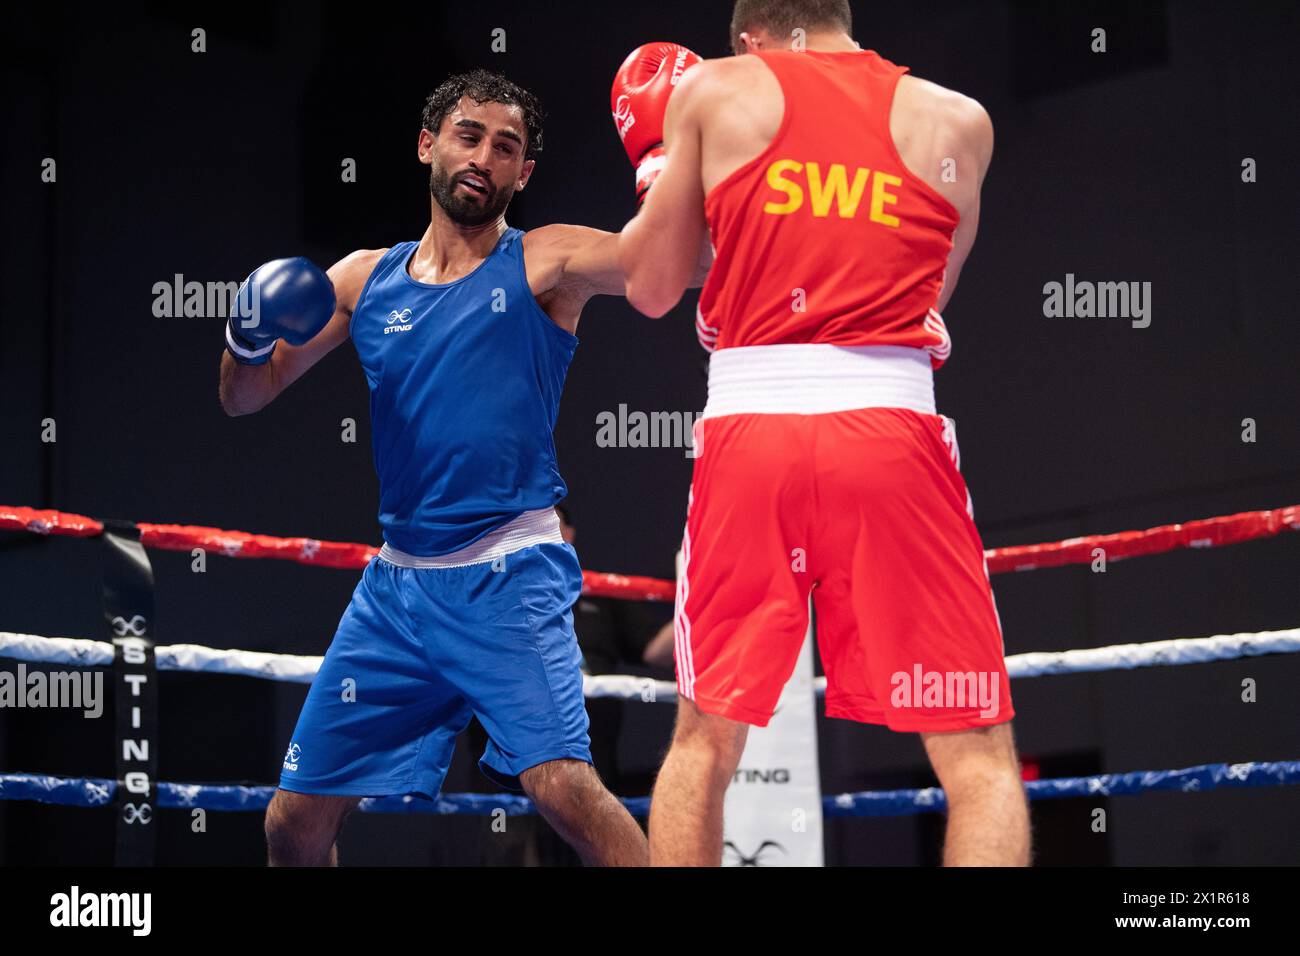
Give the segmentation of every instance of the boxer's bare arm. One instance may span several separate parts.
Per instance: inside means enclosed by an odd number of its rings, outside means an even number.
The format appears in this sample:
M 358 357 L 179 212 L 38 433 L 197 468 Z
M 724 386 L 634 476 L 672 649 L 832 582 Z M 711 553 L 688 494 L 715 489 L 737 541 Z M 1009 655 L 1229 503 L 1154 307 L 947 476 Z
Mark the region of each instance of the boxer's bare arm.
M 219 398 L 223 411 L 232 416 L 254 413 L 264 407 L 328 353 L 348 338 L 349 321 L 366 281 L 385 249 L 355 251 L 326 270 L 336 293 L 336 311 L 322 330 L 303 346 L 295 347 L 281 340 L 267 363 L 259 365 L 245 365 L 235 362 L 228 352 L 223 352 L 220 370 Z
M 623 276 L 617 260 L 615 242 L 617 234 L 585 226 L 562 224 L 554 224 L 531 230 L 525 234 L 524 247 L 530 286 L 537 296 L 560 289 L 591 296 L 600 294 L 623 295 L 625 290 Z
M 584 226 L 554 224 L 527 231 L 523 240 L 526 272 L 530 288 L 539 305 L 556 324 L 572 334 L 576 331 L 583 307 L 592 296 L 599 294 L 623 295 L 624 291 L 623 277 L 611 247 L 615 234 Z
M 962 268 L 973 246 L 978 228 L 981 188 L 990 163 L 993 147 L 993 128 L 987 113 L 975 100 L 922 79 L 904 75 L 899 81 L 890 118 L 891 135 L 906 166 L 951 203 L 960 215 L 937 307 L 942 312 L 953 294 Z
M 555 323 L 573 334 L 576 330 L 582 310 L 588 300 L 595 295 L 626 295 L 626 283 L 618 252 L 619 234 L 578 225 L 554 224 L 529 231 L 524 238 L 525 259 L 530 288 L 538 302 Z M 701 286 L 712 262 L 712 250 L 706 233 L 701 236 L 695 269 L 687 287 Z

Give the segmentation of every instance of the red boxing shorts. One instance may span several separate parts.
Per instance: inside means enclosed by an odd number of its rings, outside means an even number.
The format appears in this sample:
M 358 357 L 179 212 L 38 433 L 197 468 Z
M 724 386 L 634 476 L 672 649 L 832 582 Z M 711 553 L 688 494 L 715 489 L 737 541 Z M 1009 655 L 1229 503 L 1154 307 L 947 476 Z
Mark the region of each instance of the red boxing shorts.
M 696 458 L 678 588 L 675 625 L 678 692 L 704 712 L 765 727 L 796 664 L 808 626 L 809 597 L 815 612 L 816 640 L 827 678 L 826 714 L 910 732 L 948 732 L 1003 723 L 1014 718 L 1000 624 L 959 458 L 954 423 L 943 416 L 909 407 L 863 407 L 815 413 L 772 413 L 770 407 L 825 408 L 825 395 L 809 398 L 806 377 L 796 392 L 771 382 L 771 358 L 763 355 L 763 400 L 754 400 L 754 361 L 738 355 L 722 371 L 745 370 L 749 383 L 736 388 L 732 377 L 718 374 L 718 356 L 796 349 L 799 367 L 812 358 L 826 377 L 824 345 L 743 348 L 719 351 L 712 359 L 709 406 L 696 426 Z M 876 367 L 865 396 L 839 382 L 837 403 L 878 397 L 884 380 Z M 904 363 L 904 378 L 929 375 L 928 358 L 919 350 L 892 349 L 918 355 Z M 926 408 L 925 396 L 904 380 L 898 403 Z M 863 381 L 859 359 L 850 357 L 850 379 Z M 836 351 L 869 353 L 874 362 L 890 350 L 878 348 Z M 885 354 L 889 373 L 898 372 L 897 356 Z

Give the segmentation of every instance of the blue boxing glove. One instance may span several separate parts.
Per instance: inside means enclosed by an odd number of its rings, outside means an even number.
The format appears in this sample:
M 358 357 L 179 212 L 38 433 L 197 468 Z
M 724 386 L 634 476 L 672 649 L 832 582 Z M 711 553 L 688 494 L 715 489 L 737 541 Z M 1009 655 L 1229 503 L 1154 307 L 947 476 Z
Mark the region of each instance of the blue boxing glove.
M 254 271 L 241 285 L 226 328 L 226 345 L 235 360 L 248 366 L 268 363 L 279 339 L 283 338 L 292 345 L 299 346 L 309 341 L 329 322 L 335 311 L 336 299 L 333 285 L 326 273 L 305 257 L 294 257 L 267 262 Z

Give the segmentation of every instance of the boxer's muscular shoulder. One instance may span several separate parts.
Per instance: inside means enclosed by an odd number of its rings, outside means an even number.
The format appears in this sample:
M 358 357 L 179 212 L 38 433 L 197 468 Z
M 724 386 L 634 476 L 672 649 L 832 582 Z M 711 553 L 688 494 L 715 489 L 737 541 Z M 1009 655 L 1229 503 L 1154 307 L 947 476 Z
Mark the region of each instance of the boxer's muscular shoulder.
M 701 114 L 702 122 L 710 132 L 732 130 L 751 131 L 769 139 L 778 131 L 783 115 L 784 100 L 779 80 L 758 56 L 733 56 L 702 62 L 684 74 L 674 99 L 682 93 Z
M 776 82 L 771 70 L 757 56 L 727 56 L 719 58 L 703 60 L 684 74 L 678 84 L 679 88 L 690 88 L 700 95 L 725 95 L 751 90 L 755 82 L 764 77 L 769 77 Z
M 705 61 L 685 73 L 681 86 L 669 105 L 676 101 L 680 93 L 686 92 L 697 113 L 702 134 L 701 173 L 704 188 L 708 191 L 733 171 L 758 155 L 769 145 L 779 131 L 784 114 L 784 96 L 779 82 L 760 57 L 745 55 Z
M 923 128 L 928 125 L 936 129 L 966 132 L 971 123 L 982 122 L 990 125 L 987 113 L 978 101 L 961 93 L 909 74 L 901 77 L 896 90 L 891 125 L 901 124 Z
M 589 227 L 565 224 L 553 224 L 529 230 L 523 237 L 525 268 L 529 288 L 540 307 L 562 328 L 574 334 L 583 307 L 592 294 L 587 282 L 566 268 L 571 259 L 598 238 L 613 235 Z
M 327 273 L 335 288 L 337 311 L 349 314 L 354 310 L 365 284 L 374 268 L 388 248 L 357 250 L 344 257 L 328 269 Z
M 948 198 L 978 189 L 991 156 L 993 140 L 992 122 L 982 105 L 970 97 L 921 78 L 905 75 L 899 80 L 890 117 L 890 133 L 907 167 Z M 957 162 L 956 178 L 944 176 L 944 163 L 947 159 Z M 973 175 L 963 175 L 963 166 L 974 166 Z
M 565 283 L 564 265 L 582 243 L 601 231 L 584 226 L 564 224 L 551 224 L 528 230 L 522 240 L 525 259 L 525 269 L 531 291 L 536 297 L 553 291 Z

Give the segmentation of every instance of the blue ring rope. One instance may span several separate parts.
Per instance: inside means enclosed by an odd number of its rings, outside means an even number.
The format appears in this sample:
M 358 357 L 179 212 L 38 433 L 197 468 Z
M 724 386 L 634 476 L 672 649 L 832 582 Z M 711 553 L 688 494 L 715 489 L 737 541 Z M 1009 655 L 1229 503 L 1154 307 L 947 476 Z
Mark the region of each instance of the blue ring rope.
M 1261 787 L 1300 783 L 1300 760 L 1233 764 L 1218 763 L 1179 769 L 1147 771 L 1030 781 L 1025 785 L 1030 800 L 1088 797 L 1101 798 L 1160 790 L 1199 792 L 1226 787 Z M 363 812 L 487 816 L 502 810 L 508 817 L 537 813 L 530 799 L 513 794 L 442 794 L 433 800 L 411 795 L 362 799 L 359 807 Z M 0 773 L 0 800 L 24 800 L 56 805 L 86 807 L 112 805 L 117 783 L 109 779 L 67 778 L 36 774 Z M 947 801 L 940 787 L 851 793 L 823 796 L 823 814 L 827 817 L 886 817 L 943 811 Z M 175 809 L 201 808 L 216 811 L 264 811 L 276 787 L 262 786 L 159 783 L 159 807 Z M 622 798 L 631 815 L 643 818 L 648 813 L 650 797 Z

